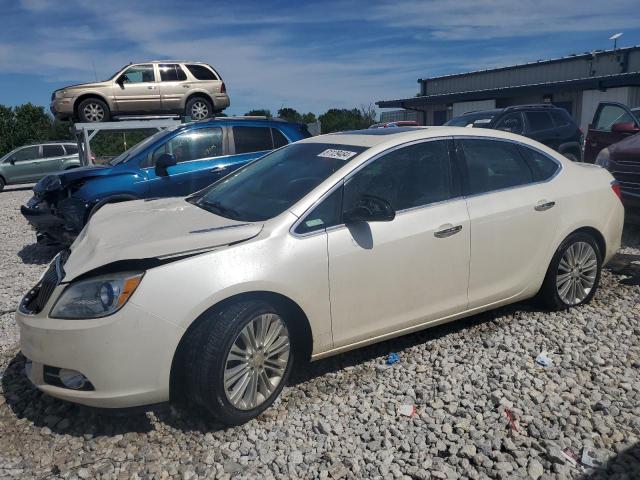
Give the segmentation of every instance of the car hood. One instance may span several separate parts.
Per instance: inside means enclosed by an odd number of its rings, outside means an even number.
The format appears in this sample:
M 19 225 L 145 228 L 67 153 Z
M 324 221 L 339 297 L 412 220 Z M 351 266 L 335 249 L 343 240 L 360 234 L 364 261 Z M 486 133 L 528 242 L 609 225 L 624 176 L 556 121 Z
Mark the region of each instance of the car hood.
M 636 134 L 626 138 L 608 147 L 611 158 L 615 161 L 635 161 L 640 163 L 640 134 Z
M 84 167 L 70 169 L 63 172 L 45 176 L 34 185 L 34 192 L 36 195 L 62 189 L 69 185 L 88 178 L 110 175 L 113 167 L 107 166 L 88 166 Z
M 200 253 L 231 244 L 248 240 L 258 235 L 264 226 L 260 223 L 245 223 L 218 216 L 193 205 L 182 198 L 165 198 L 158 199 L 124 202 L 105 206 L 94 215 L 71 246 L 71 253 L 64 267 L 65 273 L 65 281 L 71 280 L 89 271 L 116 262 L 152 259 L 163 259 Z

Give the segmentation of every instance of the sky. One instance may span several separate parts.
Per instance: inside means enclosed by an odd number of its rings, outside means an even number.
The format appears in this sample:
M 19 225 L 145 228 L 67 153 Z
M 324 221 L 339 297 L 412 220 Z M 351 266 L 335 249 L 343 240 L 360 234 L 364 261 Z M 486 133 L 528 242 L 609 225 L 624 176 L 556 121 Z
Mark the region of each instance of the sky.
M 253 108 L 266 108 L 274 112 L 284 106 L 320 114 L 332 107 L 353 108 L 383 100 L 415 96 L 418 88 L 417 79 L 527 62 L 612 47 L 611 34 L 624 31 L 618 46 L 640 45 L 640 11 L 637 0 L 592 1 L 588 0 L 467 0 L 445 1 L 411 0 L 326 1 L 108 0 L 0 0 L 0 104 L 15 105 L 29 102 L 47 106 L 52 91 L 66 85 L 108 78 L 126 63 L 162 59 L 202 60 L 214 66 L 224 79 L 232 103 L 225 113 L 241 115 Z

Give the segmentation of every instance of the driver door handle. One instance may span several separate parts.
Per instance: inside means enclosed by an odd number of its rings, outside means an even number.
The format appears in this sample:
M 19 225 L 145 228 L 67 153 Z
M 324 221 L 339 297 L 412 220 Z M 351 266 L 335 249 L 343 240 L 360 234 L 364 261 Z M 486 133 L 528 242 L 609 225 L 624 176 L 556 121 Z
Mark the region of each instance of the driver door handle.
M 540 202 L 533 208 L 537 211 L 545 211 L 550 209 L 555 206 L 555 202 L 554 201 L 546 202 L 544 200 Z
M 434 232 L 434 236 L 437 238 L 445 238 L 454 235 L 462 230 L 462 225 L 450 226 L 450 224 L 446 225 L 444 225 L 440 226 L 441 230 Z M 446 228 L 441 228 L 444 227 Z
M 157 88 L 156 86 L 150 85 L 151 86 L 147 86 L 147 90 L 148 89 L 152 90 Z

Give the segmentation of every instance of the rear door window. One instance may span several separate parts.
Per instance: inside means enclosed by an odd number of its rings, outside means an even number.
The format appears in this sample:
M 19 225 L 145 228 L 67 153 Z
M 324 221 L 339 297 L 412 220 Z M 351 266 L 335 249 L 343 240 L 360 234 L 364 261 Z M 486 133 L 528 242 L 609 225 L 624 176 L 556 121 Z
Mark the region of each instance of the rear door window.
M 527 120 L 529 132 L 535 132 L 548 129 L 553 128 L 553 122 L 549 113 L 542 111 L 526 111 L 525 114 Z
M 69 155 L 77 154 L 78 153 L 78 149 L 77 145 L 70 144 L 66 144 L 68 145 L 65 145 L 66 153 Z
M 536 182 L 549 180 L 560 168 L 559 162 L 553 160 L 547 156 L 534 149 L 520 145 L 519 148 L 521 152 L 526 159 L 533 174 L 534 180 Z
M 42 145 L 43 158 L 59 157 L 65 155 L 64 149 L 62 145 Z
M 571 118 L 567 112 L 563 110 L 552 110 L 551 115 L 555 123 L 555 125 L 559 127 L 569 125 L 571 122 Z
M 232 126 L 236 154 L 248 153 L 260 151 L 273 150 L 273 142 L 270 128 L 262 127 L 240 126 Z
M 215 73 L 204 65 L 192 64 L 187 64 L 186 66 L 189 71 L 196 79 L 201 80 L 218 80 L 218 79 Z
M 474 195 L 532 183 L 534 179 L 531 170 L 514 143 L 497 140 L 485 139 L 464 139 L 457 141 L 461 144 L 467 171 L 467 195 Z
M 162 82 L 177 81 L 183 81 L 187 79 L 185 72 L 182 69 L 180 65 L 176 64 L 159 64 L 160 77 Z

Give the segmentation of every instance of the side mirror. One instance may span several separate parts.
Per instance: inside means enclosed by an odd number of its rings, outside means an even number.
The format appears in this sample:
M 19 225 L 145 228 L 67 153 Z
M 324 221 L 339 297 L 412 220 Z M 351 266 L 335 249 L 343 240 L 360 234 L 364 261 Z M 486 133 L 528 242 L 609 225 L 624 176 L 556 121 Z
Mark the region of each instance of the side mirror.
M 15 165 L 15 158 L 14 160 L 13 158 L 9 160 L 9 162 L 11 165 Z
M 169 175 L 168 171 L 168 167 L 176 165 L 177 163 L 176 159 L 174 155 L 169 153 L 165 153 L 160 155 L 156 161 L 155 168 L 155 172 L 157 176 L 167 176 Z
M 392 221 L 395 217 L 395 211 L 388 201 L 379 197 L 370 195 L 363 195 L 354 207 L 348 210 L 344 211 L 343 215 L 344 223 L 349 224 L 364 222 L 385 222 Z
M 116 83 L 120 85 L 122 87 L 124 83 L 128 82 L 128 78 L 126 74 L 122 74 L 116 81 Z
M 611 130 L 612 132 L 630 134 L 634 134 L 639 132 L 640 130 L 635 124 L 634 122 L 623 122 L 621 123 L 616 123 L 612 125 Z

